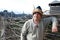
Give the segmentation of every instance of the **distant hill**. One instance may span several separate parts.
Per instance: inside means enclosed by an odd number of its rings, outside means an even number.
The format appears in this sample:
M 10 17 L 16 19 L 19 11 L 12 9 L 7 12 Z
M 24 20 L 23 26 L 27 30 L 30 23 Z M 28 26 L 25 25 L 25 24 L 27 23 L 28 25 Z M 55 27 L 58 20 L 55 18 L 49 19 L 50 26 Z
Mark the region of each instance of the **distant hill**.
M 5 11 L 1 11 L 0 14 L 2 16 L 6 18 L 12 17 L 15 18 L 19 17 L 24 18 L 31 18 L 32 16 L 33 15 L 29 14 L 28 15 L 24 13 L 20 14 L 16 14 L 12 11 L 13 12 L 8 12 L 8 10 L 3 10 Z

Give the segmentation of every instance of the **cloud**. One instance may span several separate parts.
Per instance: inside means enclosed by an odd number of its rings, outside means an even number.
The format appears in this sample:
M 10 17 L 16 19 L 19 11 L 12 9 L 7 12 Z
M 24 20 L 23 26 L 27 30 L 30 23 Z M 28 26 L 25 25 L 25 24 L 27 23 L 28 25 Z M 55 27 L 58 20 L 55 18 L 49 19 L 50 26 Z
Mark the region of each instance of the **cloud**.
M 23 12 L 23 11 L 27 13 L 31 13 L 34 7 L 33 8 L 33 4 L 35 7 L 39 5 L 42 7 L 43 11 L 45 10 L 49 10 L 49 8 L 48 4 L 54 0 L 0 0 L 0 9 L 5 9 L 14 11 L 14 10 L 19 12 Z

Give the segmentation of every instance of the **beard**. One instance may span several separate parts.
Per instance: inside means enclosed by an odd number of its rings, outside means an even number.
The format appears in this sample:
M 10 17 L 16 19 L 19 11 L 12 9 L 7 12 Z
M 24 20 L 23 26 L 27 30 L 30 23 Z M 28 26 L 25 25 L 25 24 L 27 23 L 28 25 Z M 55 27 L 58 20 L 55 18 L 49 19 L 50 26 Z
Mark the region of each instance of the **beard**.
M 41 19 L 39 18 L 34 18 L 33 20 L 36 22 L 40 22 Z

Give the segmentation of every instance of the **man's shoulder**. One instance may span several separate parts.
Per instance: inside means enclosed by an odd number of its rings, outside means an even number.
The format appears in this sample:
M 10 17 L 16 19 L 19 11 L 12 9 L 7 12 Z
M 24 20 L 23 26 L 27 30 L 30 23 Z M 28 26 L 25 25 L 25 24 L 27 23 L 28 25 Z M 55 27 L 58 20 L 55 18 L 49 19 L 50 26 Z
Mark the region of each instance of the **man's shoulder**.
M 29 23 L 32 22 L 32 19 L 30 19 L 25 22 L 25 23 Z
M 57 18 L 55 17 L 48 17 L 41 19 L 44 21 L 48 21 L 57 20 Z

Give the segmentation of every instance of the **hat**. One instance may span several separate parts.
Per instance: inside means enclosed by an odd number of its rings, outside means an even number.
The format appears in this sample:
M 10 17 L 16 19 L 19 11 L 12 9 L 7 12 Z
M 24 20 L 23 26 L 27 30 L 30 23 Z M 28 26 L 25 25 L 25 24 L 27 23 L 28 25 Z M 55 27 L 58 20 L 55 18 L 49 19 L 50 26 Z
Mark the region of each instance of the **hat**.
M 43 15 L 42 8 L 39 6 L 38 6 L 34 9 L 33 10 L 33 14 L 37 12 Z

